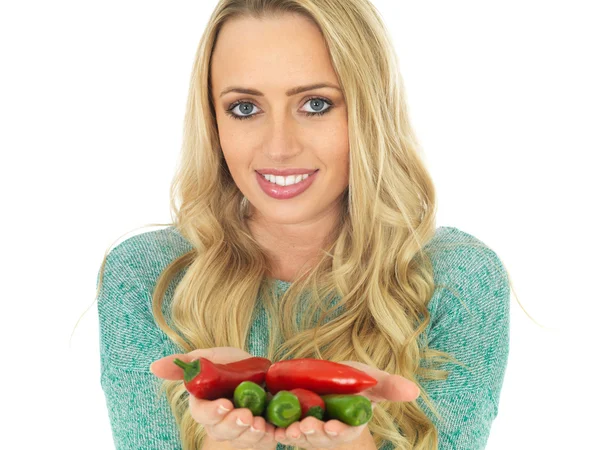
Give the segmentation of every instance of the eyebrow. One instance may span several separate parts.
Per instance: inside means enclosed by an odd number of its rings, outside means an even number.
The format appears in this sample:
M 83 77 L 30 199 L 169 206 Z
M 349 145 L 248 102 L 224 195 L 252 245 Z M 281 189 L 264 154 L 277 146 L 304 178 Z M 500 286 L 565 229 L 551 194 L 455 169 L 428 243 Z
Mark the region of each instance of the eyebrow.
M 295 95 L 302 92 L 314 89 L 322 88 L 326 87 L 336 89 L 341 92 L 341 89 L 337 86 L 333 84 L 327 83 L 317 83 L 312 85 L 299 86 L 292 88 L 286 91 L 286 95 L 289 96 Z M 252 95 L 260 96 L 264 96 L 264 94 L 257 90 L 253 89 L 234 86 L 230 86 L 221 92 L 220 97 L 230 92 L 234 92 Z

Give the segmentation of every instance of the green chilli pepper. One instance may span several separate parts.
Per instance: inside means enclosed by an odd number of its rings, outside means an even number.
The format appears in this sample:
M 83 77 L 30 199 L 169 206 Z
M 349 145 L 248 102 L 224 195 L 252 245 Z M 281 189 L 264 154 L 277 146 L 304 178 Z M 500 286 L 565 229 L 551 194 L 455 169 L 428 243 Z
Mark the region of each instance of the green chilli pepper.
M 359 426 L 367 422 L 371 419 L 373 412 L 371 402 L 366 396 L 359 395 L 335 394 L 321 395 L 325 403 L 326 407 L 326 420 L 336 419 L 350 426 Z
M 266 420 L 278 427 L 285 428 L 294 422 L 300 420 L 302 411 L 300 403 L 297 397 L 288 391 L 282 390 L 275 394 L 267 406 L 266 413 Z
M 233 401 L 236 408 L 248 408 L 252 412 L 253 416 L 260 416 L 263 412 L 265 408 L 267 395 L 264 389 L 259 385 L 251 381 L 242 381 L 236 388 L 234 392 Z
M 271 402 L 273 398 L 273 394 L 271 393 L 267 390 L 266 392 L 267 398 L 266 396 L 266 401 L 265 408 L 262 414 L 262 417 L 266 419 L 264 420 L 267 420 L 267 412 L 269 403 Z

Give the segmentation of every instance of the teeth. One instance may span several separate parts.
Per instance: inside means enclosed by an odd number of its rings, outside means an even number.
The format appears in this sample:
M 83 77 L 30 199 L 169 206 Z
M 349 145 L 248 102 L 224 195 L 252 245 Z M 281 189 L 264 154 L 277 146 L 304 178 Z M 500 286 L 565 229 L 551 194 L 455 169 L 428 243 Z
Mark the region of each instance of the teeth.
M 309 174 L 297 175 L 291 175 L 286 177 L 282 176 L 276 176 L 268 174 L 267 175 L 263 175 L 263 177 L 272 183 L 277 184 L 281 186 L 288 186 L 299 182 L 308 178 Z

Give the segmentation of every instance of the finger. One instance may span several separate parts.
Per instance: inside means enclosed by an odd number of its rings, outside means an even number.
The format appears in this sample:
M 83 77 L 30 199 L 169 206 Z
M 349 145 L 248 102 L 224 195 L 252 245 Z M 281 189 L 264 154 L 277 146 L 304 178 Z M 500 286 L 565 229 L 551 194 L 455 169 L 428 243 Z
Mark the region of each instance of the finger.
M 230 400 L 223 398 L 215 400 L 210 400 L 198 399 L 191 394 L 188 398 L 191 417 L 197 422 L 204 425 L 213 426 L 217 424 L 223 420 L 227 414 L 234 410 L 234 406 Z
M 191 362 L 194 358 L 186 354 L 172 354 L 155 361 L 150 366 L 150 371 L 157 377 L 168 380 L 183 380 L 184 376 L 184 370 L 172 362 L 176 359 L 186 362 Z M 204 355 L 198 355 L 205 357 Z
M 256 416 L 254 419 L 254 422 L 249 431 L 246 431 L 245 434 L 249 433 L 252 435 L 256 434 L 260 437 L 255 441 L 251 441 L 251 446 L 255 448 L 273 448 L 273 445 L 276 444 L 274 436 L 275 431 L 275 427 L 271 424 L 267 423 L 264 417 L 260 416 Z M 253 431 L 254 428 L 258 431 Z
M 222 440 L 221 437 L 215 435 L 212 428 L 223 420 L 227 420 L 234 409 L 234 405 L 227 399 L 220 399 L 212 401 L 201 399 L 189 396 L 190 412 L 194 420 L 204 425 L 210 437 L 216 440 Z M 246 447 L 256 444 L 260 446 L 274 442 L 274 430 L 273 426 L 269 424 L 260 416 L 255 416 L 253 425 L 256 431 L 252 431 L 245 439 L 249 443 Z M 229 408 L 229 411 L 224 410 Z
M 205 349 L 196 349 L 190 352 L 183 354 L 173 354 L 154 361 L 150 366 L 150 371 L 159 378 L 170 380 L 183 380 L 183 372 L 182 368 L 173 363 L 174 359 L 179 359 L 185 362 L 190 362 L 199 358 L 203 357 L 217 364 L 225 364 L 238 361 L 253 356 L 237 347 L 214 347 Z
M 324 428 L 325 422 L 322 421 L 314 417 L 307 417 L 300 422 L 300 430 L 302 431 L 304 438 L 308 443 L 308 447 L 329 447 L 331 440 L 329 436 L 325 432 Z
M 368 423 L 355 427 L 334 419 L 326 422 L 321 422 L 316 426 L 315 433 L 307 435 L 307 440 L 312 446 L 321 447 L 335 448 L 344 444 L 356 441 L 360 436 L 368 425 Z
M 288 445 L 302 447 L 306 447 L 310 445 L 306 439 L 304 434 L 300 428 L 300 422 L 296 421 L 286 428 L 278 428 L 275 433 L 279 438 L 277 441 L 284 445 Z
M 377 401 L 384 400 L 409 402 L 414 400 L 420 396 L 420 391 L 416 384 L 409 380 L 399 375 L 387 375 L 376 387 L 372 388 Z
M 236 439 L 250 427 L 253 422 L 253 415 L 249 408 L 237 408 L 226 414 L 224 419 L 212 426 L 206 426 L 207 433 L 213 438 L 218 441 L 230 441 Z
M 378 381 L 376 385 L 359 393 L 359 395 L 363 395 L 377 402 L 385 400 L 396 401 L 412 401 L 419 397 L 420 391 L 417 385 L 408 379 L 398 375 L 393 375 L 377 368 L 357 361 L 342 361 L 342 363 L 363 371 Z
M 263 446 L 269 447 L 269 448 L 274 444 L 276 443 L 275 436 L 275 426 L 265 421 L 264 420 L 265 426 L 265 432 L 261 440 L 257 445 L 262 447 Z
M 330 420 L 324 424 L 325 431 L 327 436 L 329 436 L 332 441 L 339 440 L 340 443 L 344 443 L 353 441 L 359 438 L 363 431 L 368 425 L 368 422 L 359 426 L 351 426 L 337 420 Z
M 356 427 L 350 426 L 340 421 L 334 419 L 324 422 L 312 416 L 306 418 L 299 422 L 295 422 L 287 428 L 276 428 L 275 433 L 275 440 L 284 445 L 295 445 L 301 447 L 322 447 L 335 446 L 354 441 L 359 438 L 361 434 L 368 425 L 368 422 L 362 425 Z M 297 428 L 302 433 L 299 439 L 294 438 Z M 375 407 L 372 401 L 370 406 Z
M 150 371 L 159 378 L 170 380 L 183 380 L 184 370 L 173 362 L 176 358 L 187 363 L 188 363 L 201 357 L 208 359 L 212 362 L 214 362 L 215 353 L 213 348 L 209 348 L 207 349 L 197 349 L 184 354 L 172 354 L 155 361 L 150 366 Z
M 359 436 L 362 430 L 351 430 L 358 427 L 351 427 L 337 420 L 332 420 L 325 422 L 310 417 L 303 420 L 300 424 L 300 429 L 309 446 L 314 447 L 330 447 L 339 445 L 345 442 L 350 442 Z
M 266 441 L 262 443 L 265 432 L 265 426 L 266 422 L 264 418 L 260 416 L 256 416 L 251 423 L 251 425 L 244 430 L 236 439 L 231 440 L 230 445 L 235 448 L 259 448 L 263 446 Z

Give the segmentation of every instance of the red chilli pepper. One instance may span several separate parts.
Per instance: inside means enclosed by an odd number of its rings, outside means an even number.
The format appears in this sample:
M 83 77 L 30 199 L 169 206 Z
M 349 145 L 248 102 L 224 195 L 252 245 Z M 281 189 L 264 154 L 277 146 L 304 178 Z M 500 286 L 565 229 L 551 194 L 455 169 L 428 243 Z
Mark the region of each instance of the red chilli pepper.
M 317 394 L 308 390 L 300 388 L 296 388 L 289 391 L 297 397 L 301 406 L 301 420 L 308 416 L 316 417 L 318 420 L 323 420 L 326 407 L 323 399 Z
M 271 364 L 270 359 L 259 357 L 253 357 L 227 364 L 216 364 L 205 358 L 201 357 L 189 363 L 176 359 L 173 362 L 184 370 L 183 380 L 187 391 L 199 399 L 214 400 L 220 398 L 232 398 L 236 388 L 242 381 L 251 381 L 262 386 L 265 380 L 267 371 Z
M 350 366 L 326 360 L 304 358 L 280 361 L 271 365 L 267 371 L 266 384 L 268 391 L 275 394 L 281 390 L 290 390 L 298 388 L 306 389 L 318 394 L 353 394 L 361 392 L 377 384 L 377 380 L 366 373 Z

